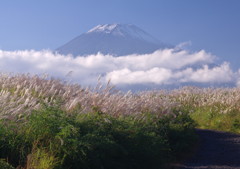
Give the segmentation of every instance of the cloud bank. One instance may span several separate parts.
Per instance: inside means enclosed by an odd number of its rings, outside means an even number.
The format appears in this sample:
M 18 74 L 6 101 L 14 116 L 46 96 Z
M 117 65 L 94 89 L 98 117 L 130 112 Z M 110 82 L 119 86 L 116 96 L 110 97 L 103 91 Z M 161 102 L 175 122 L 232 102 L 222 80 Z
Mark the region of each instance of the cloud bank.
M 225 62 L 218 65 L 214 64 L 216 57 L 213 55 L 202 50 L 197 52 L 190 52 L 186 50 L 171 49 L 157 50 L 154 53 L 141 55 L 131 55 L 116 57 L 109 55 L 103 55 L 101 54 L 85 56 L 79 56 L 75 58 L 70 55 L 65 56 L 45 50 L 41 51 L 28 50 L 24 51 L 6 51 L 0 50 L 0 72 L 22 73 L 39 74 L 44 74 L 46 73 L 53 77 L 71 80 L 84 85 L 91 85 L 96 84 L 99 74 L 105 82 L 111 79 L 111 83 L 118 85 L 131 85 L 146 84 L 167 85 L 171 85 L 187 83 L 214 84 L 220 84 L 229 83 L 240 84 L 237 79 L 239 79 L 239 72 L 233 72 L 228 62 Z M 67 76 L 71 71 L 71 77 Z

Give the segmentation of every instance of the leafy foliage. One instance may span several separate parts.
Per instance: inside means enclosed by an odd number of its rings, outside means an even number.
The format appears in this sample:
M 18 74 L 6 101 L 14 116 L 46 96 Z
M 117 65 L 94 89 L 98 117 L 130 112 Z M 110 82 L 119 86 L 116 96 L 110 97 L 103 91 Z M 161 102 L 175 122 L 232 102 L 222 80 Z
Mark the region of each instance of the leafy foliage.
M 159 167 L 167 161 L 182 152 L 187 150 L 195 140 L 193 128 L 196 127 L 229 131 L 240 133 L 240 88 L 208 88 L 186 87 L 170 91 L 164 90 L 139 92 L 137 93 L 116 91 L 110 84 L 104 85 L 100 83 L 94 88 L 84 88 L 76 84 L 69 84 L 60 80 L 37 76 L 23 75 L 0 74 L 0 156 L 15 167 L 20 166 L 27 168 L 56 168 L 82 168 L 86 169 L 99 168 L 142 168 Z
M 135 116 L 114 117 L 114 116 L 96 111 L 85 114 L 69 114 L 57 107 L 49 106 L 43 106 L 43 108 L 25 117 L 25 120 L 8 125 L 1 125 L 1 138 L 0 142 L 5 145 L 0 147 L 0 152 L 6 152 L 10 150 L 17 153 L 13 157 L 12 153 L 1 154 L 1 158 L 9 159 L 15 167 L 19 165 L 28 169 L 37 168 L 52 169 L 56 168 L 67 169 L 71 168 L 78 169 L 94 169 L 98 168 L 113 169 L 118 169 L 122 168 L 133 169 L 137 168 L 142 169 L 152 168 L 153 169 L 162 167 L 174 157 L 176 151 L 180 151 L 179 147 L 186 148 L 185 141 L 189 139 L 193 135 L 180 135 L 179 131 L 186 132 L 193 129 L 193 122 L 186 114 L 176 113 L 172 116 L 167 115 L 161 118 L 155 115 L 145 114 L 146 117 L 141 120 L 134 120 Z M 178 147 L 174 146 L 177 141 Z M 177 132 L 178 136 L 174 136 Z
M 0 159 L 0 168 L 3 169 L 14 169 L 14 167 L 13 167 L 5 161 Z

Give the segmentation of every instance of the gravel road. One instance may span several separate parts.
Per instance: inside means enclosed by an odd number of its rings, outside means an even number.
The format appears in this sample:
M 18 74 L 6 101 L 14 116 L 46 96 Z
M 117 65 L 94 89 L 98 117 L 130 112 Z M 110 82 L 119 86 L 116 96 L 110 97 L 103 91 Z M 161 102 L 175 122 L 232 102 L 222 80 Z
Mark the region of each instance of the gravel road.
M 200 142 L 198 147 L 196 151 L 192 157 L 183 164 L 174 165 L 171 169 L 240 169 L 240 135 L 233 134 L 229 133 L 210 130 L 203 130 L 197 129 L 197 131 L 196 131 L 200 138 Z

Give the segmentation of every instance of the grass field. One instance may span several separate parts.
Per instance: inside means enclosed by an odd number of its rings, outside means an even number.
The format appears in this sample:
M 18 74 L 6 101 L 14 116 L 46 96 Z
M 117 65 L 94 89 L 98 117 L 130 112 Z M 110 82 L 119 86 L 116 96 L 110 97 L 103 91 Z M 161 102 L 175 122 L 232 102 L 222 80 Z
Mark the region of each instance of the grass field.
M 240 93 L 240 88 L 208 88 L 186 87 L 174 90 L 167 90 L 149 91 L 134 93 L 117 91 L 109 83 L 106 87 L 100 83 L 94 88 L 84 88 L 79 85 L 45 77 L 21 75 L 0 74 L 0 167 L 5 166 L 5 168 L 17 167 L 27 169 L 95 169 L 99 168 L 108 169 L 129 169 L 162 168 L 168 163 L 178 158 L 181 152 L 186 152 L 195 141 L 196 137 L 193 132 L 195 127 L 222 130 L 234 132 L 240 132 Z

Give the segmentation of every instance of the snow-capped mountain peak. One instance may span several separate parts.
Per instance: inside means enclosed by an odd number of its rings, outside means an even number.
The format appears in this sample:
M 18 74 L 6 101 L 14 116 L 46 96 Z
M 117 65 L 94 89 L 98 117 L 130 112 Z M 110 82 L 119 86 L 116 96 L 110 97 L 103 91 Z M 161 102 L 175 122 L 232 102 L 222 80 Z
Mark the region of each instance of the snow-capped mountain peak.
M 153 52 L 157 50 L 169 47 L 170 46 L 160 42 L 144 31 L 136 26 L 132 24 L 102 24 L 104 25 L 99 25 L 91 29 L 87 32 L 82 34 L 64 45 L 55 50 L 62 54 L 71 54 L 75 56 L 82 56 L 84 55 L 95 54 L 99 52 L 105 54 L 112 54 L 116 56 L 120 56 L 132 54 L 144 54 Z
M 87 33 L 101 32 L 110 33 L 119 25 L 117 24 L 105 24 L 103 25 L 98 25 L 95 27 L 89 30 Z
M 102 24 L 104 25 L 99 25 L 93 28 L 87 32 L 88 34 L 91 33 L 102 33 L 116 35 L 114 36 L 130 37 L 147 41 L 154 43 L 158 43 L 158 40 L 157 40 L 147 33 L 141 29 L 136 26 L 132 24 Z

